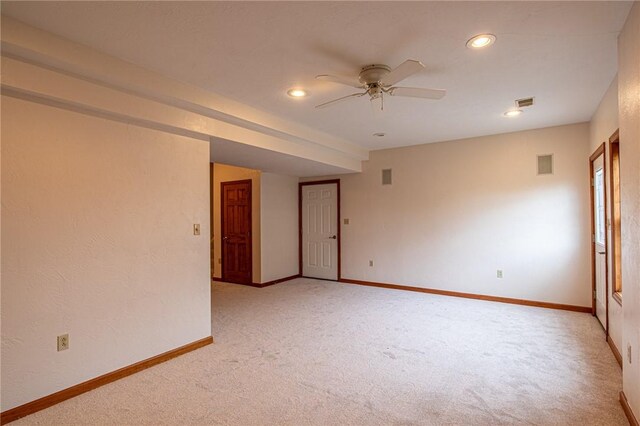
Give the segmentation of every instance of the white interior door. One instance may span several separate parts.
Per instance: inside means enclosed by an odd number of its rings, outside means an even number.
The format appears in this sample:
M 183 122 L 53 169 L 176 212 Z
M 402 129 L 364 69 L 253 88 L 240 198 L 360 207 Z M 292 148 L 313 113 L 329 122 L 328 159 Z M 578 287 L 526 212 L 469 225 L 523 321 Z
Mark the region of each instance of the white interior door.
M 338 222 L 338 195 L 337 184 L 304 185 L 302 192 L 302 247 L 303 265 L 302 276 L 309 277 L 336 280 L 338 279 Z
M 593 240 L 595 252 L 595 272 L 596 292 L 595 296 L 596 300 L 596 315 L 602 325 L 606 328 L 606 232 L 605 205 L 605 180 L 603 164 L 605 160 L 601 154 L 593 163 L 593 175 L 594 177 L 592 191 L 593 189 L 595 234 Z

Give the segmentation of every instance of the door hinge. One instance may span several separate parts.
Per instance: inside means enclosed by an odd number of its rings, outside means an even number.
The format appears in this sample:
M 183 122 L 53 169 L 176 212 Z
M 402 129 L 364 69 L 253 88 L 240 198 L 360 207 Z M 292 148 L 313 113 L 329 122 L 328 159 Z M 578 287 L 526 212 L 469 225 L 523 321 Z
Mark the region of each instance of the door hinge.
M 595 243 L 596 239 L 595 241 L 595 234 L 592 234 L 592 243 Z
M 597 290 L 594 290 L 593 293 L 593 299 L 596 300 L 597 298 Z
M 594 183 L 594 178 L 591 178 L 591 186 L 594 187 L 595 186 Z

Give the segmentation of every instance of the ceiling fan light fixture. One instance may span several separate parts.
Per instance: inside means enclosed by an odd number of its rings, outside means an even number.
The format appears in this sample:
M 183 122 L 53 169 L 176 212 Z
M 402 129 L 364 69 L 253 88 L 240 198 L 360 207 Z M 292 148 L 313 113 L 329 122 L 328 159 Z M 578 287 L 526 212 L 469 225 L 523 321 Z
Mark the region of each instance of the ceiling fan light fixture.
M 375 94 L 371 95 L 370 102 L 374 112 L 376 115 L 380 112 L 384 111 L 384 99 L 382 93 L 378 94 Z
M 447 90 L 409 87 L 397 87 L 395 84 L 424 70 L 425 66 L 419 60 L 408 59 L 393 69 L 383 64 L 374 64 L 363 67 L 357 78 L 322 74 L 315 77 L 318 80 L 341 84 L 363 90 L 362 92 L 352 94 L 317 105 L 316 108 L 321 109 L 349 99 L 362 97 L 368 94 L 375 116 L 384 110 L 384 96 L 410 97 L 434 100 L 439 100 L 446 94 Z
M 373 133 L 373 136 L 376 137 L 384 137 L 385 135 L 385 133 L 381 132 L 376 132 L 378 133 Z
M 522 110 L 518 109 L 513 109 L 504 113 L 504 116 L 513 118 L 519 116 L 522 112 Z
M 307 97 L 309 94 L 309 92 L 303 89 L 297 88 L 292 88 L 287 91 L 287 93 L 290 97 L 297 98 Z
M 473 49 L 480 49 L 488 46 L 492 44 L 496 41 L 496 36 L 492 34 L 479 34 L 467 40 L 466 45 L 467 47 Z

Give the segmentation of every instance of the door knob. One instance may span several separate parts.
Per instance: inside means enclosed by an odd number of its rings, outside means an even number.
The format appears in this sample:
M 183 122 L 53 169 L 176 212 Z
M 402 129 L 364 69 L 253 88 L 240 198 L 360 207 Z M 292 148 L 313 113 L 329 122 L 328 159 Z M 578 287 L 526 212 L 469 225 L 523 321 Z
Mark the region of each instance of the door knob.
M 328 238 L 334 239 L 337 239 L 337 237 L 338 236 L 334 235 Z

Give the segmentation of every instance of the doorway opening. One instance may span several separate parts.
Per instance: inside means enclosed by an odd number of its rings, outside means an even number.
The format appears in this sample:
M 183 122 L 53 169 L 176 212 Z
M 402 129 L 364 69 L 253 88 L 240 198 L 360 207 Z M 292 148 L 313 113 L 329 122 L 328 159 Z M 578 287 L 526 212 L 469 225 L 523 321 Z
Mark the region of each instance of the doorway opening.
M 300 226 L 299 239 L 299 272 L 304 277 L 338 281 L 341 277 L 341 252 L 340 209 L 340 179 L 312 182 L 300 182 L 299 187 L 299 222 Z
M 612 298 L 622 305 L 622 287 L 621 264 L 621 218 L 620 207 L 621 203 L 620 198 L 620 160 L 619 137 L 619 132 L 617 129 L 609 140 L 610 199 L 611 241 L 610 239 L 612 270 Z
M 608 336 L 608 278 L 606 230 L 607 216 L 605 205 L 606 201 L 606 191 L 605 178 L 606 174 L 605 155 L 605 144 L 603 143 L 589 158 L 591 194 L 591 245 L 592 279 L 592 292 L 593 296 L 592 311 L 604 328 L 606 336 Z

